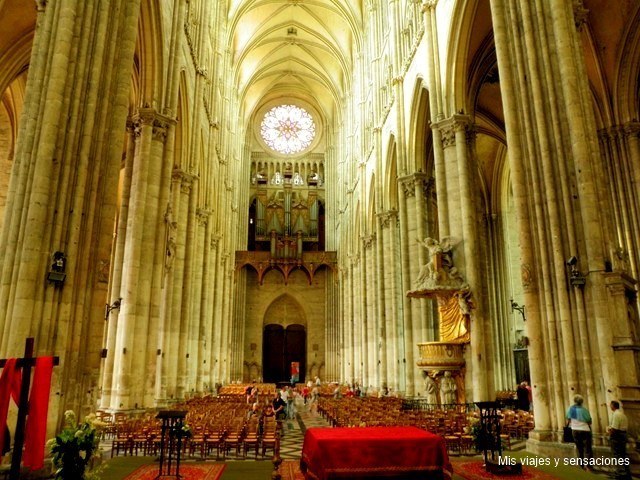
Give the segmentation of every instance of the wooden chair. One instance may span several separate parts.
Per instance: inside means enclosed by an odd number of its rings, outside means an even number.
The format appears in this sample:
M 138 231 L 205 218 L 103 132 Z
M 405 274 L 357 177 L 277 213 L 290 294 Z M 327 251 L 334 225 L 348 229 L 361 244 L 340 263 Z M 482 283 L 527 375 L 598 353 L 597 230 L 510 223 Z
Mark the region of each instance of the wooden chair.
M 227 453 L 231 451 L 232 448 L 235 448 L 236 454 L 236 458 L 240 457 L 239 456 L 242 444 L 244 432 L 244 424 L 240 423 L 236 421 L 230 427 L 224 440 L 224 453 L 225 459 Z
M 214 448 L 216 451 L 216 459 L 217 461 L 220 457 L 221 452 L 224 459 L 224 441 L 226 432 L 222 426 L 213 428 L 207 432 L 205 437 L 203 450 L 204 458 L 207 458 L 211 453 Z
M 133 442 L 132 438 L 127 434 L 114 438 L 112 442 L 111 456 L 113 459 L 114 453 L 117 457 L 122 449 L 124 456 L 128 453 L 133 456 Z
M 247 423 L 245 435 L 243 439 L 243 447 L 244 457 L 246 458 L 249 447 L 253 447 L 255 454 L 255 459 L 257 460 L 259 446 L 260 442 L 260 437 L 259 424 L 257 420 L 252 420 Z
M 188 448 L 190 457 L 194 457 L 197 451 L 200 455 L 201 459 L 205 459 L 205 434 L 201 431 L 194 434 L 190 439 Z
M 460 436 L 460 454 L 475 454 L 475 445 L 473 437 L 465 434 Z
M 511 435 L 509 434 L 501 434 L 500 437 L 502 444 L 507 450 L 511 450 Z
M 460 436 L 454 435 L 445 435 L 445 440 L 447 451 L 451 454 L 454 452 L 461 453 L 461 447 Z
M 266 454 L 267 449 L 271 448 L 273 451 L 274 457 L 279 449 L 279 440 L 277 430 L 275 423 L 266 422 L 263 428 L 264 428 L 262 436 L 262 457 L 264 458 Z

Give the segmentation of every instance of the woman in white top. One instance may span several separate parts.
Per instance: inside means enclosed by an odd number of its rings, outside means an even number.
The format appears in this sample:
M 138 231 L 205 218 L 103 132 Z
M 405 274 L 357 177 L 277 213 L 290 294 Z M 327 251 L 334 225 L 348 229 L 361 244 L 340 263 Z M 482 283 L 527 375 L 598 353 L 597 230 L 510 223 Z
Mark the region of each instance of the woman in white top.
M 592 420 L 589 411 L 583 406 L 584 398 L 580 395 L 575 395 L 574 400 L 574 404 L 567 410 L 566 417 L 566 424 L 571 426 L 575 443 L 577 447 L 580 460 L 580 464 L 584 469 L 588 471 L 592 470 L 591 466 L 591 462 L 593 458 L 591 424 Z M 585 459 L 585 452 L 587 457 Z

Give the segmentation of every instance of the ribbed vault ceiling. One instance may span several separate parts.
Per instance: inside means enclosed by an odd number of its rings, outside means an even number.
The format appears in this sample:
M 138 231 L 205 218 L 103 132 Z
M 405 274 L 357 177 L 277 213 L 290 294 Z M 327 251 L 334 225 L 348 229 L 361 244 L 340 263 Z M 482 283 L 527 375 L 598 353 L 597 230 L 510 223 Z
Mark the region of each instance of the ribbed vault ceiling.
M 310 102 L 330 123 L 346 93 L 351 87 L 352 62 L 354 51 L 359 49 L 359 33 L 361 29 L 361 2 L 357 0 L 249 0 L 245 1 L 232 1 L 229 13 L 229 43 L 233 49 L 233 82 L 239 94 L 246 122 L 264 102 L 277 98 L 300 98 Z

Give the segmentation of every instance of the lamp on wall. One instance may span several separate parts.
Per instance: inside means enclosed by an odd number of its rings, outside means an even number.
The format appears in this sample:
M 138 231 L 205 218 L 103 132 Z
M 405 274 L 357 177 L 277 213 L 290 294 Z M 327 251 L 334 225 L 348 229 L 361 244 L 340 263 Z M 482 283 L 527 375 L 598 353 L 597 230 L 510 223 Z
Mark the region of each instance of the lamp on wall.
M 578 262 L 578 258 L 576 256 L 572 256 L 566 261 L 566 265 L 570 268 L 570 282 L 573 287 L 581 288 L 585 285 L 586 279 L 584 275 L 580 271 L 577 266 Z
M 56 286 L 62 286 L 66 278 L 66 257 L 64 253 L 60 251 L 56 251 L 52 257 L 52 263 L 48 272 L 47 273 L 47 280 L 52 283 Z
M 525 311 L 525 307 L 524 305 L 520 305 L 517 303 L 511 298 L 510 301 L 511 309 L 512 313 L 514 310 L 519 312 L 522 316 L 523 321 L 526 321 Z
M 122 298 L 120 297 L 111 304 L 106 303 L 105 308 L 105 320 L 108 320 L 109 315 L 112 310 L 120 308 L 122 303 Z

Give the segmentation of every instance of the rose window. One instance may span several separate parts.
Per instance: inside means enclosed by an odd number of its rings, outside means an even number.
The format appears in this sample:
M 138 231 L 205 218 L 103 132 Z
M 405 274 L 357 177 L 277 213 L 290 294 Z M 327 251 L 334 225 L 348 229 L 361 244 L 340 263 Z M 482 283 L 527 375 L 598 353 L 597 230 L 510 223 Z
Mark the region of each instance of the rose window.
M 316 129 L 312 116 L 304 109 L 294 105 L 280 105 L 269 110 L 265 115 L 261 124 L 261 135 L 265 143 L 272 149 L 277 152 L 284 154 L 295 154 L 303 151 L 310 146 L 315 137 Z

